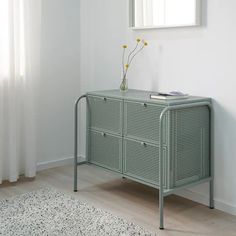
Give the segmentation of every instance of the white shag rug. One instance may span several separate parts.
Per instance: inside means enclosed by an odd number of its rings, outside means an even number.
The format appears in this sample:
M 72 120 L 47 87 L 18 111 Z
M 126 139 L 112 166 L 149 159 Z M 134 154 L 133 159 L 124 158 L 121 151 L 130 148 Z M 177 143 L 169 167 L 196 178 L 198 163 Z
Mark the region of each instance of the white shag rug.
M 87 236 L 126 236 L 130 235 L 134 236 L 139 235 L 152 235 L 143 228 L 102 210 L 96 208 L 85 203 L 83 203 L 69 195 L 67 195 L 54 189 L 45 188 L 0 201 L 0 235 L 7 236 Z

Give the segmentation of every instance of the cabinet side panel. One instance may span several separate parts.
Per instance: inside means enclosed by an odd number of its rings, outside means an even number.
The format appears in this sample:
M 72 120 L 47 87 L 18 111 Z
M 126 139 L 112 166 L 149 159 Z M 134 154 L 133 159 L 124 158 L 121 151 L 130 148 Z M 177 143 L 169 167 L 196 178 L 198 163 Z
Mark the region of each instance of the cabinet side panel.
M 171 149 L 170 154 L 172 159 L 172 163 L 174 167 L 173 180 L 173 187 L 181 186 L 181 185 L 195 181 L 209 176 L 209 133 L 210 129 L 209 128 L 210 123 L 209 110 L 205 105 L 201 107 L 197 107 L 172 111 L 171 116 Z

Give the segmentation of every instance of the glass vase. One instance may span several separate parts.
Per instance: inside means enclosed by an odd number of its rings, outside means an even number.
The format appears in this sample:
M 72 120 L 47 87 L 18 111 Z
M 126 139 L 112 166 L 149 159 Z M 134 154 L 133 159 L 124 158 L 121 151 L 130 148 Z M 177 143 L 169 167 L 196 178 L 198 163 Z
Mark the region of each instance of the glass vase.
M 120 91 L 122 92 L 126 92 L 128 89 L 128 82 L 126 77 L 125 76 L 122 80 L 121 84 L 120 85 Z

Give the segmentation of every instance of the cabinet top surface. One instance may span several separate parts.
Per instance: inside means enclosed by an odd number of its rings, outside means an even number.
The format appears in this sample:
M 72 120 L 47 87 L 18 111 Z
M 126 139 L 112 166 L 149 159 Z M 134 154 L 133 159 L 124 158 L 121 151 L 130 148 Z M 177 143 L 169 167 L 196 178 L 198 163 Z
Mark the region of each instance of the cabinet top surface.
M 96 96 L 102 96 L 114 98 L 119 99 L 131 100 L 136 101 L 143 101 L 156 104 L 171 105 L 181 104 L 199 102 L 206 102 L 206 101 L 210 102 L 212 100 L 211 99 L 206 97 L 190 96 L 188 98 L 178 99 L 167 100 L 155 99 L 150 99 L 150 94 L 156 94 L 158 93 L 153 91 L 135 90 L 131 89 L 126 92 L 120 92 L 120 90 L 111 90 L 95 91 L 86 93 L 89 95 Z

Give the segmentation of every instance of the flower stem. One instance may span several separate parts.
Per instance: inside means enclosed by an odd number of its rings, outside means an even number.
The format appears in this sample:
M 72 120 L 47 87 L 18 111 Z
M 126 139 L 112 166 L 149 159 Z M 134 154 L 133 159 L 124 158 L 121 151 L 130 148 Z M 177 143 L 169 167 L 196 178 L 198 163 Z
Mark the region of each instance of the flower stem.
M 131 65 L 132 62 L 134 58 L 138 53 L 142 51 L 145 46 L 144 44 L 132 57 L 128 64 Z
M 138 53 L 142 51 L 145 46 L 144 44 L 131 58 L 130 61 L 129 60 L 127 64 L 129 65 L 128 69 L 127 67 L 124 75 L 124 77 L 126 77 L 128 70 L 133 60 Z
M 135 47 L 134 48 L 130 53 L 128 56 L 127 63 L 128 65 L 129 63 L 129 61 L 131 56 L 135 51 L 137 48 L 139 44 L 139 42 L 137 42 Z
M 125 74 L 124 65 L 125 67 L 124 62 L 125 52 L 125 48 L 123 49 L 122 62 L 122 66 L 123 76 L 123 78 Z

